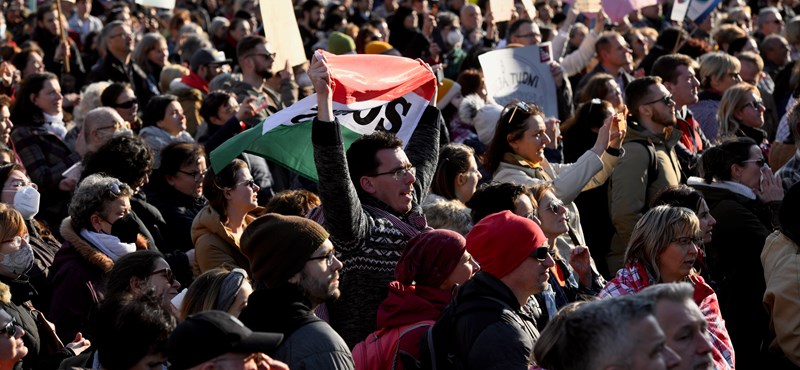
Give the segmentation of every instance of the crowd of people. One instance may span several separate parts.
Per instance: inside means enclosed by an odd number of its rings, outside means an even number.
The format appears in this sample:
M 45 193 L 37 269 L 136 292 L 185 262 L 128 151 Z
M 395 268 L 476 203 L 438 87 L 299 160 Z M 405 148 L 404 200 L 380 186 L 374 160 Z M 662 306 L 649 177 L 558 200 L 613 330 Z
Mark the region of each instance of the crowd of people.
M 0 370 L 109 369 L 540 369 L 800 369 L 800 63 L 800 3 L 792 0 L 724 0 L 697 18 L 671 22 L 672 0 L 645 7 L 623 16 L 582 13 L 563 0 L 518 1 L 503 15 L 487 0 L 298 0 L 292 1 L 306 63 L 291 65 L 265 32 L 261 12 L 272 0 L 178 0 L 170 11 L 118 0 L 57 0 L 53 3 L 7 0 L 0 5 L 0 355 Z M 379 129 L 347 144 L 334 107 L 336 69 L 327 58 L 361 54 L 418 59 L 436 76 L 438 88 L 407 142 Z M 307 96 L 317 105 L 309 133 L 317 179 L 306 178 L 285 163 L 246 152 L 212 170 L 210 152 Z M 478 56 L 500 49 L 522 48 L 549 43 L 551 59 L 546 67 L 557 106 L 549 117 L 539 102 L 516 99 L 499 105 L 488 88 Z

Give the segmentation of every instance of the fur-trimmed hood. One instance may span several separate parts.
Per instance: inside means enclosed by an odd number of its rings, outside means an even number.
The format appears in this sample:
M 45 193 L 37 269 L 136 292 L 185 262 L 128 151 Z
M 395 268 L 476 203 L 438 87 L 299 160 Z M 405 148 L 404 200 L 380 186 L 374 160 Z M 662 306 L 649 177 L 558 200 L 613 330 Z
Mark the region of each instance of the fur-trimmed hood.
M 71 245 L 78 253 L 82 258 L 106 272 L 108 272 L 113 268 L 114 264 L 113 260 L 80 236 L 79 232 L 75 231 L 72 224 L 71 217 L 66 217 L 61 224 L 60 231 L 63 239 Z M 147 239 L 139 233 L 136 243 L 137 250 L 143 250 L 147 249 Z

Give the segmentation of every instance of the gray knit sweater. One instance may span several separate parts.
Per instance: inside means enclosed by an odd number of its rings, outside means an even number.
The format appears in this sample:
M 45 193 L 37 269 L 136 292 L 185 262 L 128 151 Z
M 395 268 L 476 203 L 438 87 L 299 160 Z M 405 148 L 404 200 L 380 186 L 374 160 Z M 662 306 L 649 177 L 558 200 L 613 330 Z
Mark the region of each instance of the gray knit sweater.
M 398 214 L 385 204 L 370 196 L 359 197 L 350 179 L 342 138 L 338 123 L 314 120 L 312 134 L 315 162 L 319 179 L 318 192 L 323 205 L 309 216 L 320 221 L 328 231 L 344 266 L 340 274 L 341 299 L 328 305 L 332 327 L 342 336 L 350 347 L 363 340 L 370 333 L 376 330 L 377 307 L 388 294 L 388 285 L 394 278 L 395 266 L 410 236 L 398 228 L 387 218 L 378 214 L 376 209 L 388 212 L 410 225 L 415 225 L 412 220 L 424 220 L 420 204 L 426 195 L 435 172 L 439 149 L 439 127 L 443 119 L 438 109 L 428 106 L 404 150 L 412 165 L 416 167 L 416 181 L 414 185 L 414 198 L 411 211 L 403 215 Z M 425 227 L 417 222 L 414 232 Z

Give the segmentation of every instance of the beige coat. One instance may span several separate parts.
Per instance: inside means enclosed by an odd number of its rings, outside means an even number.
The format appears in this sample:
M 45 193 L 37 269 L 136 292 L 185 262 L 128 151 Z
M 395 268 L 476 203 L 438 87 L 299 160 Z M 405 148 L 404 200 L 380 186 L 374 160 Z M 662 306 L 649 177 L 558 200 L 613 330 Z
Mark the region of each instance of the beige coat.
M 239 237 L 231 232 L 220 220 L 220 215 L 210 206 L 206 206 L 196 215 L 191 228 L 191 237 L 196 251 L 196 262 L 193 268 L 195 277 L 208 270 L 226 265 L 232 268 L 238 267 L 250 272 L 250 260 L 241 252 Z M 243 223 L 244 228 L 256 218 L 247 214 Z
M 766 289 L 763 300 L 770 315 L 770 331 L 776 336 L 770 345 L 770 351 L 781 351 L 795 366 L 800 366 L 800 316 L 798 312 L 800 308 L 800 261 L 799 246 L 779 231 L 775 231 L 767 237 L 765 244 L 760 257 L 764 270 Z

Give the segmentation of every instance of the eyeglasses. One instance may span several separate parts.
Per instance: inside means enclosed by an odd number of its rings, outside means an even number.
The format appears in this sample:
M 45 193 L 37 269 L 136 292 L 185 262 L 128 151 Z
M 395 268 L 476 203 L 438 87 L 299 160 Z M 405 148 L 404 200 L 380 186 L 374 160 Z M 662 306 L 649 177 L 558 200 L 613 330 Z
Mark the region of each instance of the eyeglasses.
M 536 224 L 541 225 L 541 221 L 536 214 L 536 211 L 534 211 L 527 214 L 526 217 L 527 218 L 535 222 Z
M 132 99 L 121 103 L 114 103 L 110 105 L 113 108 L 129 109 L 133 107 L 138 105 L 138 101 L 136 99 Z
M 726 76 L 732 77 L 735 81 L 741 82 L 742 80 L 740 73 L 736 72 L 729 72 L 731 73 L 727 73 Z
M 673 98 L 673 96 L 668 94 L 656 100 L 640 104 L 643 105 L 648 105 L 656 103 L 661 102 L 668 106 L 673 106 L 675 105 L 675 101 Z
M 757 110 L 761 109 L 765 109 L 765 106 L 763 100 L 755 100 L 745 104 L 745 107 L 752 107 L 752 108 Z
M 695 246 L 699 245 L 703 242 L 703 238 L 701 237 L 690 237 L 687 236 L 683 237 L 679 237 L 672 240 L 671 242 L 677 243 L 683 247 L 687 247 L 691 245 L 689 244 L 694 244 Z
M 398 181 L 402 180 L 409 172 L 412 176 L 416 176 L 416 169 L 412 166 L 408 166 L 410 167 L 405 167 L 381 173 L 376 173 L 370 177 L 375 177 L 385 175 L 392 175 L 393 178 Z
M 130 129 L 130 124 L 126 121 L 118 121 L 120 122 L 116 122 L 112 125 L 101 127 L 95 128 L 95 131 L 98 131 L 113 128 L 116 132 L 116 130 L 125 129 Z
M 244 184 L 245 186 L 250 188 L 253 189 L 257 189 L 258 187 L 254 179 L 250 179 L 236 184 L 237 186 L 240 185 Z
M 0 334 L 4 334 L 8 335 L 9 338 L 12 338 L 16 336 L 17 330 L 17 326 L 18 326 L 16 321 L 13 317 L 1 330 L 0 328 Z
M 330 252 L 322 256 L 312 257 L 311 257 L 307 259 L 308 261 L 317 260 L 326 260 L 326 263 L 329 268 L 332 265 L 334 257 L 335 257 L 334 252 L 332 249 Z
M 5 243 L 10 243 L 11 247 L 17 248 L 21 247 L 23 241 L 27 244 L 30 240 L 29 233 L 28 235 L 27 233 L 20 236 L 16 236 L 11 239 L 2 241 L 0 243 L 4 244 Z
M 178 170 L 178 172 L 182 173 L 191 177 L 192 177 L 195 182 L 199 182 L 203 180 L 206 175 L 208 171 L 207 168 L 206 170 L 200 171 L 194 171 L 190 172 L 181 170 Z
M 169 284 L 173 284 L 176 280 L 172 271 L 170 268 L 163 268 L 165 269 L 160 269 L 150 273 L 148 276 L 160 275 L 161 274 L 166 278 L 169 283 Z
M 546 261 L 549 255 L 549 248 L 547 247 L 537 247 L 530 255 L 530 257 L 534 258 L 539 261 L 542 262 Z
M 567 210 L 565 204 L 560 199 L 556 199 L 552 201 L 551 201 L 549 205 L 547 207 L 548 210 L 555 214 L 559 214 L 563 208 L 566 212 Z
M 758 158 L 760 159 L 756 159 L 743 161 L 740 163 L 756 163 L 758 167 L 762 167 L 766 165 L 767 163 L 766 159 L 764 158 Z
M 33 188 L 38 190 L 38 185 L 29 181 L 25 180 L 14 180 L 5 187 L 17 189 L 23 186 L 28 186 L 33 187 Z

